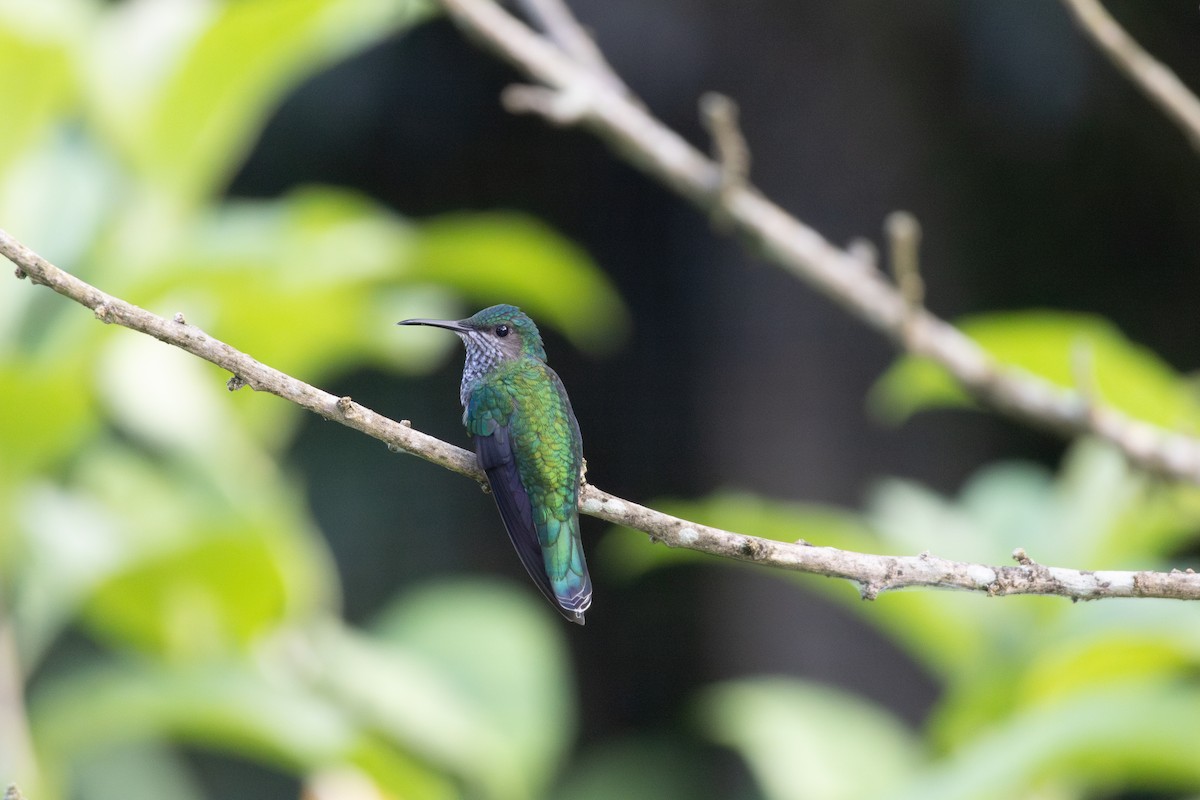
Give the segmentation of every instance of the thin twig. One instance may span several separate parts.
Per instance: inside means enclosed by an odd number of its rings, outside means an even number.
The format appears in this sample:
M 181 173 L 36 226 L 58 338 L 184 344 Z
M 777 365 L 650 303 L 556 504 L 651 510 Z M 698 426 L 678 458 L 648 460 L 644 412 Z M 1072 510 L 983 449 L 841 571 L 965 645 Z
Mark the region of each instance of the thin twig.
M 750 153 L 739 123 L 739 110 L 736 103 L 726 95 L 716 92 L 708 92 L 701 96 L 699 104 L 702 120 L 712 139 L 714 156 L 721 169 L 720 194 L 724 197 L 732 187 L 745 183 L 748 179 L 750 166 Z
M 896 284 L 905 304 L 904 335 L 907 348 L 913 349 L 920 346 L 912 340 L 914 333 L 914 323 L 924 303 L 924 284 L 920 274 L 919 249 L 921 230 L 919 223 L 912 214 L 902 211 L 890 213 L 885 221 L 885 230 L 888 241 L 891 267 Z
M 856 237 L 847 244 L 846 250 L 848 254 L 872 271 L 878 269 L 879 261 L 879 251 L 874 242 L 864 237 Z
M 945 560 L 932 555 L 906 556 L 872 555 L 806 544 L 781 542 L 724 530 L 676 518 L 584 484 L 580 496 L 582 513 L 639 530 L 665 545 L 790 570 L 846 579 L 857 583 L 864 599 L 873 599 L 882 592 L 908 587 L 927 586 L 973 591 L 994 595 L 1025 594 L 1058 595 L 1078 600 L 1117 597 L 1151 597 L 1200 600 L 1200 575 L 1187 572 L 1079 571 L 1027 563 L 1016 566 L 993 566 Z M 0 229 L 0 252 L 18 266 L 18 272 L 91 309 L 98 319 L 145 333 L 227 370 L 256 391 L 268 392 L 418 457 L 479 481 L 484 479 L 472 453 L 413 429 L 407 422 L 388 419 L 346 397 L 339 398 L 265 365 L 183 321 L 165 319 L 102 291 L 54 266 Z
M 416 430 L 410 426 L 381 416 L 345 397 L 339 398 L 262 364 L 188 323 L 163 318 L 106 293 L 51 264 L 0 229 L 0 253 L 18 265 L 18 270 L 35 283 L 42 284 L 92 310 L 97 319 L 141 332 L 193 354 L 233 373 L 228 385 L 231 391 L 245 386 L 274 394 L 322 416 L 373 436 L 402 451 L 412 453 L 453 471 L 481 480 L 485 477 L 478 468 L 473 454 Z
M 1172 71 L 1143 49 L 1106 10 L 1098 0 L 1063 0 L 1083 29 L 1118 68 L 1153 102 L 1173 121 L 1179 126 L 1194 148 L 1200 151 L 1200 101 Z
M 533 23 L 566 54 L 579 63 L 587 66 L 596 78 L 616 91 L 629 92 L 619 76 L 612 68 L 589 33 L 576 19 L 562 0 L 519 0 L 519 4 Z
M 1200 440 L 1142 422 L 1110 408 L 1091 410 L 1077 392 L 1064 389 L 1023 370 L 998 365 L 978 344 L 956 328 L 921 308 L 913 313 L 896 287 L 858 255 L 835 247 L 814 230 L 779 208 L 750 185 L 734 186 L 718 201 L 722 218 L 760 254 L 806 282 L 911 353 L 941 364 L 976 400 L 1035 426 L 1065 435 L 1091 434 L 1116 446 L 1133 463 L 1150 471 L 1200 484 Z M 589 71 L 490 0 L 438 0 L 454 21 L 474 38 L 548 89 L 547 98 L 556 93 L 576 98 L 570 123 L 592 130 L 623 157 L 699 207 L 712 213 L 714 186 L 720 186 L 720 167 L 630 99 L 597 83 Z M 521 109 L 541 113 L 546 102 Z

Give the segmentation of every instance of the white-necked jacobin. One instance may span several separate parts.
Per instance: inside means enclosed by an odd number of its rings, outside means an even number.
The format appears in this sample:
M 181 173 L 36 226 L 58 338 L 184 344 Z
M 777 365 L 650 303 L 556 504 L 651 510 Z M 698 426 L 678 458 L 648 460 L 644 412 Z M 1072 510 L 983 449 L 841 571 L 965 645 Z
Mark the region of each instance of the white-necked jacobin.
M 544 347 L 535 322 L 513 305 L 495 305 L 459 321 L 410 319 L 397 324 L 437 326 L 457 333 L 467 350 L 460 391 L 464 424 L 474 440 L 479 465 L 483 469 L 510 538 L 524 566 L 541 591 L 566 619 L 582 625 L 593 594 L 581 542 L 578 517 L 578 499 L 583 456 L 580 432 L 563 384 L 547 363 Z

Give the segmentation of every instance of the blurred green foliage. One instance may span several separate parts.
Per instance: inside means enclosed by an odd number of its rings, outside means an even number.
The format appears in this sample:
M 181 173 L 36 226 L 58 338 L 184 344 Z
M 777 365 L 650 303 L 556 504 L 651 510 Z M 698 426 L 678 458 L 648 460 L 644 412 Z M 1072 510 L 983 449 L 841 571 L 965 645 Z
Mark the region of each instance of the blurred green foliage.
M 801 798 L 1084 798 L 1121 790 L 1199 791 L 1200 779 L 1193 748 L 1200 735 L 1200 689 L 1193 678 L 1200 667 L 1200 621 L 1189 604 L 1162 600 L 1114 601 L 1074 604 L 1060 598 L 1014 597 L 1001 599 L 924 591 L 888 593 L 869 604 L 850 585 L 811 576 L 772 572 L 777 579 L 792 581 L 844 604 L 893 641 L 943 685 L 943 691 L 922 731 L 910 730 L 884 710 L 828 687 L 786 678 L 747 679 L 717 685 L 695 701 L 699 721 L 712 740 L 740 751 L 769 800 Z M 926 550 L 951 558 L 1002 565 L 1020 545 L 1042 563 L 1086 569 L 1170 569 L 1200 529 L 1200 488 L 1162 484 L 1129 469 L 1117 452 L 1086 440 L 1074 446 L 1057 476 L 1027 463 L 999 463 L 979 471 L 952 500 L 898 479 L 881 482 L 861 515 L 728 493 L 704 501 L 659 504 L 669 513 L 720 527 L 786 541 L 804 540 L 861 551 L 904 555 Z M 651 546 L 642 535 L 606 538 L 597 559 L 631 578 L 664 565 L 708 560 L 702 553 Z
M 204 795 L 169 743 L 182 742 L 238 753 L 311 782 L 363 781 L 390 797 L 692 798 L 707 790 L 693 753 L 648 735 L 613 741 L 569 761 L 577 708 L 561 624 L 529 593 L 477 581 L 433 583 L 405 593 L 363 630 L 340 621 L 338 576 L 297 482 L 280 464 L 301 413 L 273 399 L 227 394 L 220 370 L 131 332 L 103 328 L 77 307 L 42 290 L 20 285 L 0 292 L 0 382 L 20 393 L 0 417 L 0 608 L 11 619 L 23 675 L 34 675 L 67 629 L 86 631 L 96 649 L 38 678 L 28 699 L 37 769 L 0 748 L 0 773 L 13 773 L 33 799 L 198 798 Z M 613 346 L 628 323 L 619 297 L 586 255 L 535 220 L 511 214 L 457 214 L 417 224 L 345 189 L 311 185 L 272 200 L 230 201 L 221 196 L 271 112 L 288 90 L 327 65 L 427 17 L 426 4 L 402 0 L 125 0 L 0 0 L 0 224 L 48 257 L 109 291 L 167 316 L 186 309 L 189 320 L 273 365 L 314 382 L 365 364 L 416 371 L 436 364 L 455 344 L 446 337 L 378 335 L 402 316 L 454 316 L 503 294 L 590 352 Z M 847 605 L 939 679 L 945 690 L 921 731 L 867 701 L 815 683 L 769 675 L 713 684 L 692 699 L 694 730 L 744 759 L 764 799 L 1080 797 L 1129 788 L 1200 791 L 1199 623 L 1187 605 L 1155 601 L 1072 605 L 1060 600 L 901 593 L 865 605 L 847 584 L 769 572 Z M 670 512 L 746 533 L 855 549 L 1003 562 L 1018 544 L 1044 562 L 1083 568 L 1166 568 L 1200 528 L 1200 491 L 1153 483 L 1097 444 L 1078 444 L 1057 476 L 1025 463 L 986 467 L 951 500 L 900 480 L 882 482 L 861 514 L 730 494 L 663 505 Z M 1100 319 L 1042 312 L 985 317 L 964 326 L 999 359 L 1071 385 L 1071 353 L 1084 342 L 1104 401 L 1151 421 L 1193 430 L 1199 412 L 1190 384 Z M 881 380 L 873 400 L 884 415 L 899 420 L 923 408 L 966 402 L 945 375 L 924 362 L 902 361 Z M 630 577 L 704 557 L 650 545 L 640 533 L 606 537 L 596 561 Z
M 558 772 L 576 722 L 572 680 L 558 622 L 525 593 L 477 581 L 434 584 L 407 592 L 366 631 L 340 622 L 338 577 L 297 480 L 280 463 L 302 413 L 286 404 L 226 391 L 222 371 L 145 337 L 100 326 L 85 311 L 44 291 L 14 282 L 0 297 L 0 377 L 22 399 L 0 415 L 0 607 L 10 616 L 23 674 L 34 675 L 67 628 L 85 631 L 100 647 L 94 655 L 56 664 L 33 684 L 29 705 L 38 772 L 0 741 L 0 772 L 37 798 L 131 796 L 188 798 L 199 792 L 165 741 L 181 741 L 237 753 L 314 781 L 351 770 L 391 796 L 523 798 L 540 795 Z M 501 298 L 520 304 L 586 350 L 609 348 L 627 326 L 626 311 L 611 285 L 584 253 L 535 220 L 515 214 L 460 214 L 419 223 L 400 217 L 365 196 L 330 186 L 305 186 L 273 200 L 227 200 L 222 195 L 274 108 L 295 85 L 335 61 L 425 19 L 430 8 L 412 0 L 137 0 L 116 4 L 76 0 L 0 3 L 0 220 L 6 229 L 67 269 L 115 294 L 166 316 L 185 309 L 190 321 L 273 365 L 315 382 L 364 365 L 416 371 L 439 364 L 455 344 L 440 337 L 379 335 L 405 316 L 459 316 Z
M 1085 380 L 1105 405 L 1156 425 L 1194 433 L 1200 426 L 1200 386 L 1179 374 L 1153 352 L 1128 340 L 1107 320 L 1086 314 L 1040 310 L 982 315 L 958 321 L 959 328 L 978 343 L 1004 368 L 1021 368 L 1064 388 L 1074 389 Z M 909 357 L 901 359 L 877 384 L 871 398 L 874 409 L 885 419 L 899 422 L 925 407 L 968 407 L 973 403 L 947 372 L 929 359 Z

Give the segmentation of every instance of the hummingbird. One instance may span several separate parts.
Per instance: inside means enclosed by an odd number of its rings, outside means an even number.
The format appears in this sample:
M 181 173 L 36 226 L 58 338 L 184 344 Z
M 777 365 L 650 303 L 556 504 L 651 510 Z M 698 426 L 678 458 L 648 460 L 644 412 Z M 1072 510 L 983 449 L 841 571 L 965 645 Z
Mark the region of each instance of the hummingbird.
M 593 596 L 581 540 L 578 516 L 578 498 L 583 458 L 580 430 L 561 379 L 549 366 L 539 330 L 531 318 L 512 305 L 502 304 L 486 308 L 463 320 L 407 319 L 396 324 L 440 327 L 455 332 L 465 345 L 466 355 L 460 390 L 464 424 L 474 442 L 479 466 L 483 470 L 510 539 L 528 573 L 542 593 L 566 620 L 582 625 Z

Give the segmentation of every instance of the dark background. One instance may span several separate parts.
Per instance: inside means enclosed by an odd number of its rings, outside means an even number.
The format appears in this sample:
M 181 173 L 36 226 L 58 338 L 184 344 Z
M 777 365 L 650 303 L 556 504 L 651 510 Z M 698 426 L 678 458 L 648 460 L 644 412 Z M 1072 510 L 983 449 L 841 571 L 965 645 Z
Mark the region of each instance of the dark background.
M 886 213 L 903 207 L 924 224 L 923 267 L 931 310 L 950 319 L 974 312 L 1043 307 L 1100 313 L 1184 372 L 1200 362 L 1195 306 L 1200 290 L 1195 238 L 1200 212 L 1200 163 L 1183 136 L 1085 40 L 1059 2 L 867 2 L 575 0 L 572 4 L 626 81 L 666 123 L 707 149 L 695 106 L 701 92 L 718 89 L 736 99 L 753 157 L 752 182 L 834 243 L 878 235 Z M 234 196 L 273 196 L 297 184 L 317 181 L 357 187 L 415 219 L 461 209 L 516 209 L 536 214 L 585 248 L 614 281 L 633 313 L 633 335 L 607 360 L 586 359 L 549 330 L 546 349 L 569 390 L 581 424 L 592 483 L 631 499 L 690 498 L 729 486 L 771 497 L 858 506 L 876 478 L 893 474 L 953 493 L 970 472 L 993 459 L 1019 457 L 1055 464 L 1062 443 L 988 414 L 938 412 L 890 429 L 869 416 L 864 395 L 895 355 L 886 341 L 801 283 L 716 232 L 706 217 L 618 160 L 591 136 L 504 113 L 497 94 L 518 77 L 440 19 L 318 76 L 285 102 L 232 188 Z M 919 723 L 939 687 L 844 610 L 766 575 L 714 566 L 666 569 L 629 586 L 595 573 L 596 599 L 586 629 L 568 630 L 581 698 L 581 747 L 635 731 L 656 734 L 694 751 L 682 713 L 684 699 L 712 679 L 767 672 L 794 674 L 850 687 Z M 452 474 L 387 451 L 312 418 L 293 452 L 343 574 L 348 617 L 362 622 L 405 585 L 445 573 L 488 573 L 524 580 L 489 499 Z M 465 444 L 457 398 L 460 358 L 431 375 L 408 378 L 363 371 L 329 387 L 440 437 Z M 1200 86 L 1200 11 L 1190 2 L 1107 4 L 1133 35 L 1192 86 Z M 743 783 L 732 759 L 717 759 L 707 788 L 714 798 Z M 606 526 L 585 518 L 585 542 L 593 548 Z

